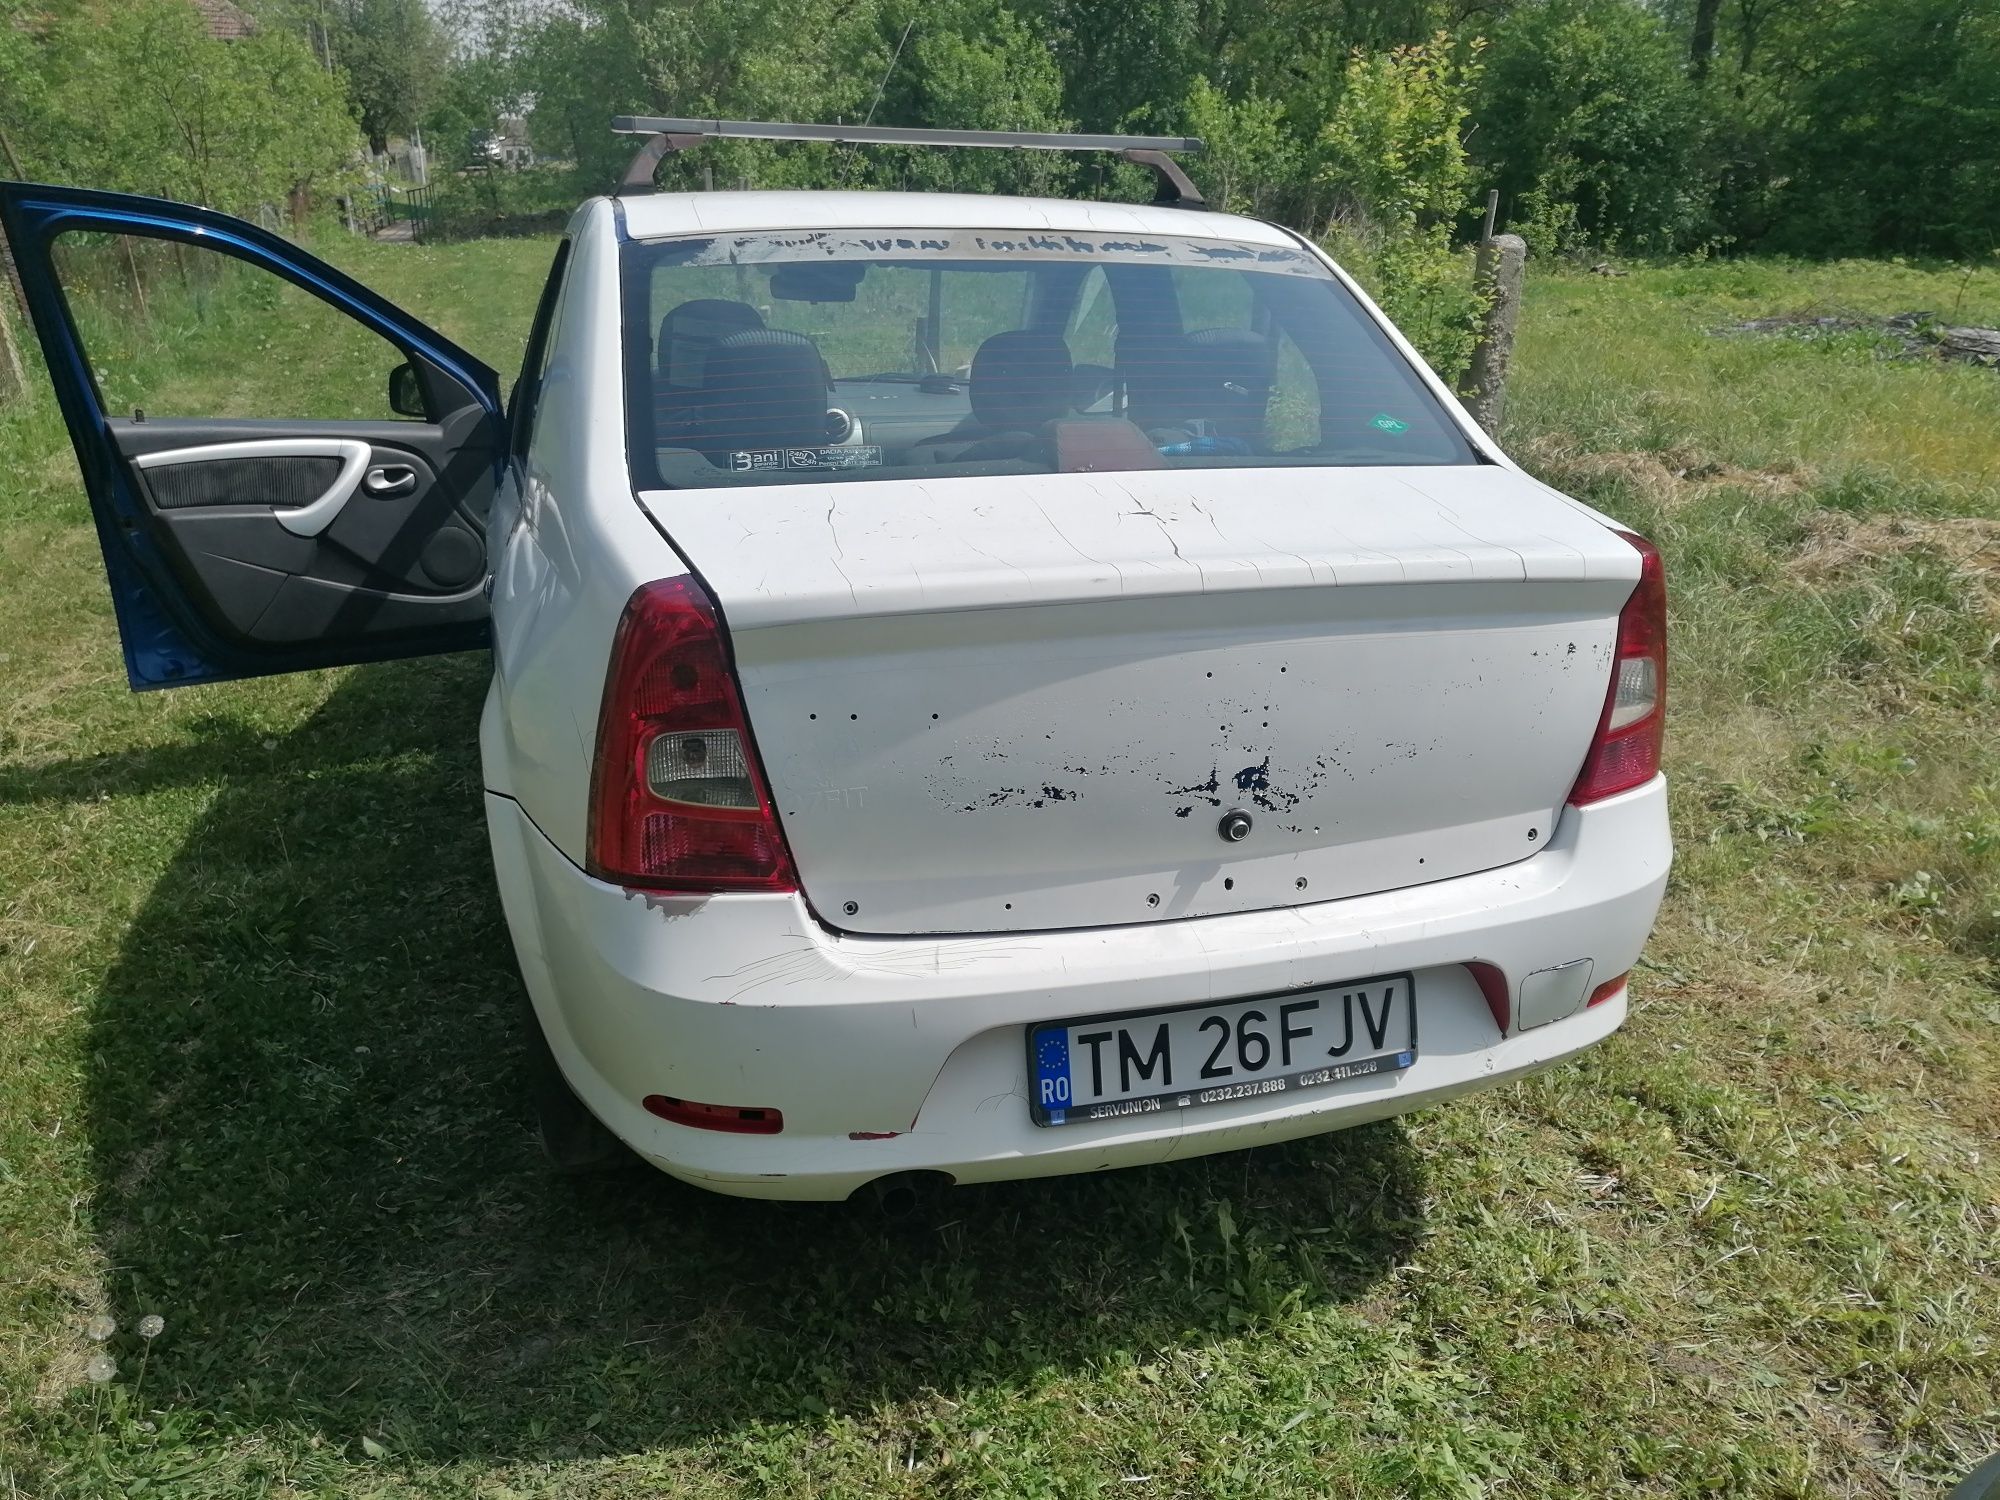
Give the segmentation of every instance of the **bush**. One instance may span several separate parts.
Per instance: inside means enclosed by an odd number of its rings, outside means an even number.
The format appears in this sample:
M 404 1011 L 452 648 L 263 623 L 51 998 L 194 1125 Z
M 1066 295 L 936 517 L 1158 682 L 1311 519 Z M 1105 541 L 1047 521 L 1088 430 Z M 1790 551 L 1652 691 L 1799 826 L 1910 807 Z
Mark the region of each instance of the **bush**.
M 1685 74 L 1681 46 L 1657 15 L 1627 0 L 1527 0 L 1499 26 L 1489 52 L 1472 135 L 1481 161 L 1512 208 L 1508 218 L 1539 256 L 1594 248 L 1664 253 L 1692 247 L 1713 234 L 1709 214 L 1712 189 L 1703 163 L 1706 128 L 1697 91 Z
M 488 168 L 440 175 L 434 178 L 424 239 L 461 239 L 500 234 L 559 232 L 580 200 L 594 189 L 578 185 L 575 172 L 565 168 L 538 168 L 523 170 Z
M 1429 42 L 1371 56 L 1356 51 L 1346 66 L 1341 95 L 1320 137 L 1320 176 L 1333 190 L 1337 207 L 1326 236 L 1329 250 L 1353 272 L 1444 379 L 1454 382 L 1468 366 L 1484 301 L 1473 283 L 1467 256 L 1452 245 L 1453 226 L 1467 199 L 1470 173 L 1460 133 L 1479 68 L 1476 46 L 1459 58 L 1442 32 Z
M 1186 104 L 1190 131 L 1207 143 L 1208 152 L 1191 160 L 1189 170 L 1209 201 L 1222 210 L 1260 215 L 1268 212 L 1268 202 L 1292 186 L 1300 169 L 1300 156 L 1279 102 L 1253 93 L 1233 101 L 1206 79 L 1196 79 Z
M 15 148 L 28 175 L 183 199 L 240 214 L 289 204 L 296 218 L 306 211 L 310 196 L 338 194 L 356 179 L 360 139 L 339 78 L 324 71 L 297 38 L 271 28 L 227 44 L 209 36 L 199 13 L 183 0 L 135 0 L 125 4 L 75 12 L 51 26 L 29 55 L 17 35 L 12 57 L 0 50 L 0 84 L 10 83 L 9 69 L 29 76 Z

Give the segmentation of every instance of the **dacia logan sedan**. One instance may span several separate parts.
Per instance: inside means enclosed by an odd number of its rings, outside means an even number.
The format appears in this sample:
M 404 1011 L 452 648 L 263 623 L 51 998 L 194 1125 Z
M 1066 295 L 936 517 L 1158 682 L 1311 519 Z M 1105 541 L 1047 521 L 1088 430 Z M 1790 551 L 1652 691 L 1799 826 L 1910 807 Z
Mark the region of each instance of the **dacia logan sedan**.
M 487 645 L 494 669 L 479 732 L 495 876 L 549 1068 L 540 1121 L 552 1157 L 579 1168 L 626 1147 L 686 1182 L 750 1197 L 835 1200 L 882 1181 L 980 1182 L 1138 1165 L 1322 1133 L 1446 1100 L 1563 1060 L 1617 1029 L 1671 861 L 1664 780 L 1665 590 L 1655 549 L 1510 462 L 1356 285 L 1318 247 L 1281 227 L 1200 209 L 988 196 L 839 192 L 650 193 L 585 202 L 561 236 L 510 402 L 490 369 L 440 334 L 286 240 L 201 208 L 83 190 L 8 184 L 0 206 L 95 513 L 132 685 L 148 689 Z M 116 411 L 92 362 L 82 293 L 115 244 L 273 282 L 287 306 L 386 350 L 369 375 L 384 413 Z

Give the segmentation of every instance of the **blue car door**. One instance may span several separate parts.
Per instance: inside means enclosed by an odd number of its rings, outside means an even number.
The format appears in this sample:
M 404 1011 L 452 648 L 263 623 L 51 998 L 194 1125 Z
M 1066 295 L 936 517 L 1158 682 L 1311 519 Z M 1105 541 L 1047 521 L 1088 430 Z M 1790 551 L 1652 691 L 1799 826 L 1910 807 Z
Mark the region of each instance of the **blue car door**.
M 205 209 L 148 198 L 34 184 L 0 183 L 0 216 L 95 518 L 132 687 L 155 688 L 476 647 L 487 637 L 487 513 L 504 447 L 501 394 L 493 370 L 356 281 L 273 233 Z

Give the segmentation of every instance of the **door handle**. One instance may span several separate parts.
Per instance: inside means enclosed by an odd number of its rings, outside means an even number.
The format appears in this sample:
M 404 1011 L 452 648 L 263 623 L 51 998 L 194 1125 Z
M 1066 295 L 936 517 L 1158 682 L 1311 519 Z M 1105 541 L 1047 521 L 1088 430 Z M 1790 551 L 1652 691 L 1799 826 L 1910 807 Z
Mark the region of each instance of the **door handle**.
M 363 478 L 362 487 L 368 493 L 379 498 L 389 498 L 406 494 L 414 490 L 417 483 L 417 474 L 413 467 L 406 465 L 384 465 L 370 468 Z

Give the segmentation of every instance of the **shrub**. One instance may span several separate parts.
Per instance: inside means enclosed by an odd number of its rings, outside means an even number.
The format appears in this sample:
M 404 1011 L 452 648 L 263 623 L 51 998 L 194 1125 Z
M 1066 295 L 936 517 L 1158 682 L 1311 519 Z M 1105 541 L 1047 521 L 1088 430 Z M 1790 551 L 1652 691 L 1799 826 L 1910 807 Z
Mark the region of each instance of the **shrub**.
M 1684 70 L 1681 46 L 1658 15 L 1627 0 L 1528 0 L 1499 25 L 1487 58 L 1472 137 L 1533 251 L 1545 255 L 1594 247 L 1669 253 L 1698 244 L 1711 233 L 1709 180 L 1703 168 L 1705 126 L 1699 96 Z
M 1338 103 L 1320 135 L 1319 175 L 1335 194 L 1336 209 L 1327 231 L 1328 248 L 1353 272 L 1447 382 L 1459 378 L 1469 362 L 1483 305 L 1464 253 L 1453 248 L 1452 228 L 1469 195 L 1469 171 L 1461 131 L 1479 69 L 1477 47 L 1458 57 L 1442 32 L 1428 42 L 1372 55 L 1357 52 L 1348 59 Z

